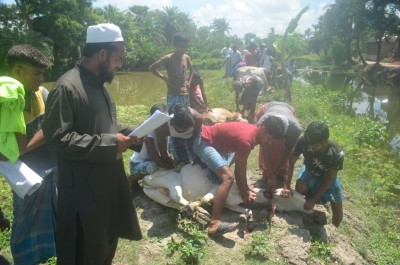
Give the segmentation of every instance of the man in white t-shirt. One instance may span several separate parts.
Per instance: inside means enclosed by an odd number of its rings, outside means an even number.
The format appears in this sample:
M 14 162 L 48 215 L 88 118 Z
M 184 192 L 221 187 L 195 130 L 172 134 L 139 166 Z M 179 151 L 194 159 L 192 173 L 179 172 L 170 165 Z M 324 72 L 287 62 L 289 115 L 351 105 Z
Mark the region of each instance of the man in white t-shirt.
M 136 152 L 131 156 L 130 163 L 130 175 L 128 178 L 129 184 L 131 188 L 141 179 L 146 175 L 150 174 L 159 167 L 162 168 L 174 168 L 170 161 L 166 161 L 160 157 L 160 152 L 158 142 L 155 131 L 153 131 L 148 134 L 140 152 Z M 158 110 L 164 113 L 168 113 L 167 108 L 165 104 L 156 104 L 152 106 L 150 111 L 151 115 L 157 110 Z
M 231 50 L 229 42 L 227 42 L 225 47 L 222 49 L 220 53 L 221 53 L 222 57 L 224 60 L 224 69 L 225 73 L 224 74 L 224 78 L 228 77 L 229 76 L 230 64 L 229 58 L 232 51 L 232 48 Z

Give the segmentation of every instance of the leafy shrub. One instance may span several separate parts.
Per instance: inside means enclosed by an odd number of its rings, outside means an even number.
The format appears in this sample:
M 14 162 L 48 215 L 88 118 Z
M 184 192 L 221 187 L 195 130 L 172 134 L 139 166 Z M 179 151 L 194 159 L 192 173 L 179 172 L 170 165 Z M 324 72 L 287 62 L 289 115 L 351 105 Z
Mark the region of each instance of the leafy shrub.
M 253 232 L 251 236 L 252 241 L 251 239 L 250 245 L 249 243 L 244 250 L 244 254 L 247 259 L 265 260 L 267 259 L 269 254 L 270 254 L 270 246 L 268 240 L 268 235 L 264 232 L 265 233 L 261 233 Z
M 205 255 L 206 251 L 205 245 L 207 241 L 207 237 L 205 233 L 199 229 L 198 225 L 190 220 L 183 219 L 179 213 L 177 221 L 178 221 L 178 227 L 182 229 L 182 232 L 178 234 L 179 240 L 175 240 L 172 236 L 167 245 L 167 255 L 172 256 L 179 251 L 180 254 L 180 259 L 186 264 L 199 264 L 201 258 Z
M 220 69 L 222 68 L 224 64 L 224 60 L 221 58 L 211 58 L 207 59 L 203 59 L 193 60 L 193 64 L 196 69 L 207 70 L 215 70 Z
M 325 243 L 317 240 L 313 242 L 312 243 L 311 247 L 308 252 L 310 258 L 315 259 L 317 259 L 324 262 L 326 264 L 330 264 L 330 257 L 332 245 L 328 243 Z
M 368 145 L 387 145 L 387 144 L 389 140 L 389 136 L 386 130 L 385 126 L 378 122 L 370 119 L 371 118 L 363 118 L 360 126 L 354 135 L 356 143 L 363 146 Z

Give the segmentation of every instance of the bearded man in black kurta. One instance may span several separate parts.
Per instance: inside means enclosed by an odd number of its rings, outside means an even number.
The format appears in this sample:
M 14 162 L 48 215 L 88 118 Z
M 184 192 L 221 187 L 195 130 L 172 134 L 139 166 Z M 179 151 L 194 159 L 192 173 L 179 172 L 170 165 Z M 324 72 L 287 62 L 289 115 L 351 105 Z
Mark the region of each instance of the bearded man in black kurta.
M 104 82 L 111 82 L 116 70 L 121 67 L 125 51 L 122 35 L 118 26 L 111 24 L 101 24 L 88 27 L 86 44 L 83 50 L 84 57 L 78 65 L 64 74 L 56 83 L 47 100 L 43 129 L 47 145 L 57 154 L 59 169 L 57 230 L 56 239 L 57 263 L 62 265 L 81 264 L 111 264 L 115 253 L 118 237 L 137 240 L 142 238 L 136 212 L 133 206 L 124 168 L 121 154 L 134 144 L 137 139 L 127 137 L 124 128 L 117 123 L 115 106 L 108 91 L 104 86 Z

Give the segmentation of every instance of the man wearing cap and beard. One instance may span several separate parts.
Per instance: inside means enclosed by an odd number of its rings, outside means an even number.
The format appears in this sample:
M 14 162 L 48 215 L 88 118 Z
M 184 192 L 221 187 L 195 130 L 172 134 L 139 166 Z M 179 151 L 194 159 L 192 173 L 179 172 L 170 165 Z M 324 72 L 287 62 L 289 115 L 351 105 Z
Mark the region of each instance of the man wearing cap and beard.
M 121 31 L 115 24 L 100 24 L 88 27 L 86 43 L 84 48 L 82 61 L 58 79 L 48 97 L 43 125 L 44 136 L 49 147 L 57 156 L 59 168 L 58 193 L 58 208 L 56 242 L 57 264 L 111 264 L 116 250 L 118 237 L 137 240 L 142 238 L 136 212 L 133 206 L 121 155 L 129 148 L 136 147 L 140 150 L 140 140 L 126 136 L 131 128 L 121 126 L 116 120 L 116 108 L 108 91 L 104 86 L 104 82 L 111 82 L 115 73 L 122 65 L 125 49 Z

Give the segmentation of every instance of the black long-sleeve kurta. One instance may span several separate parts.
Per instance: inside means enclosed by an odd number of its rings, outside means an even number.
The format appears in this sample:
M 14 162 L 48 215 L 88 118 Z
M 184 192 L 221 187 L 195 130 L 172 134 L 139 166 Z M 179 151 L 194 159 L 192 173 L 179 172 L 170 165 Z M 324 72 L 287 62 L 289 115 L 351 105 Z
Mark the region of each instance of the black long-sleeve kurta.
M 59 172 L 58 193 L 57 244 L 57 255 L 59 261 L 66 261 L 61 264 L 74 264 L 76 241 L 77 218 L 79 218 L 86 238 L 95 244 L 94 249 L 104 248 L 105 252 L 111 239 L 118 237 L 138 240 L 142 237 L 136 213 L 132 201 L 121 156 L 117 152 L 117 140 L 115 134 L 123 130 L 117 122 L 116 115 L 116 107 L 101 80 L 82 66 L 78 65 L 62 76 L 56 83 L 47 100 L 43 129 L 47 145 L 57 154 Z M 100 262 L 102 253 L 97 254 Z

